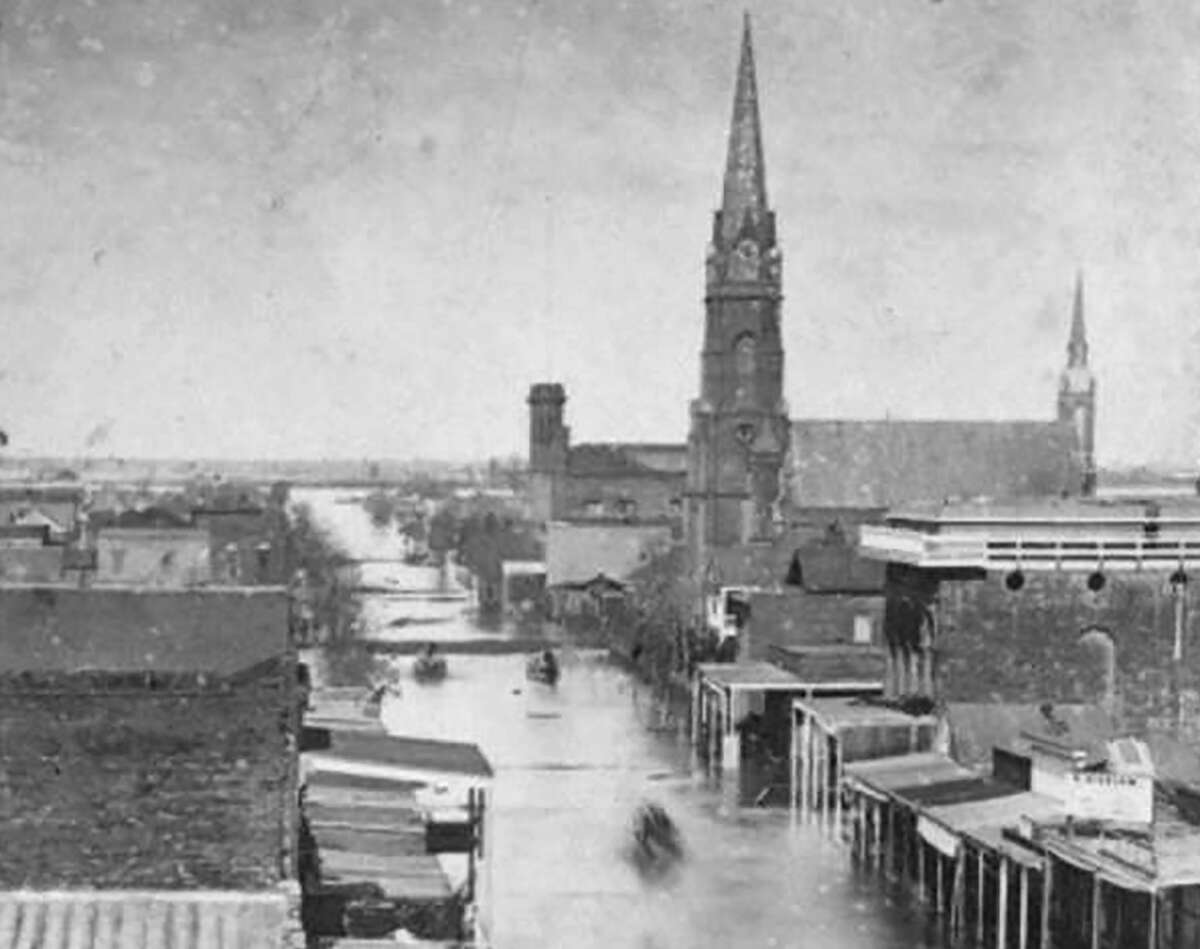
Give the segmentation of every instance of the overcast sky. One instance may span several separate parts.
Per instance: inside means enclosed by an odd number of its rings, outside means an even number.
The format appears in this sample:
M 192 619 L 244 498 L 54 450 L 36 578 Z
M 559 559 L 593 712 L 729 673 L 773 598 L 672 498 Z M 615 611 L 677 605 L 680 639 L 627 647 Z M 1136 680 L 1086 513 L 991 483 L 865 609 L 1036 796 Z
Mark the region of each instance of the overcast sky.
M 528 384 L 563 380 L 575 439 L 682 440 L 698 384 L 705 246 L 719 192 L 743 7 L 700 0 L 352 0 L 344 3 L 297 0 L 0 0 L 0 314 L 0 417 L 18 451 L 167 456 L 483 456 L 524 450 Z M 770 199 L 779 216 L 784 257 L 787 393 L 794 417 L 1050 417 L 1065 351 L 1074 271 L 1085 271 L 1088 327 L 1100 387 L 1098 441 L 1102 462 L 1200 458 L 1200 188 L 1200 8 L 1182 0 L 763 0 L 752 3 Z

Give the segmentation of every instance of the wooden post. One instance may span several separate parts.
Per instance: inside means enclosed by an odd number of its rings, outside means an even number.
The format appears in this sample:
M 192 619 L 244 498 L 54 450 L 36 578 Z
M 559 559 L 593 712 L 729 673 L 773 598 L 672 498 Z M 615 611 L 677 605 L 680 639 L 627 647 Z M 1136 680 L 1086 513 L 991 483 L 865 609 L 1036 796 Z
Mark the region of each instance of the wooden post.
M 832 741 L 832 751 L 830 761 L 830 768 L 833 786 L 834 806 L 834 820 L 835 840 L 842 842 L 844 838 L 841 787 L 841 742 L 836 733 L 831 733 Z
M 919 901 L 924 902 L 926 898 L 925 887 L 925 846 L 923 840 L 918 832 L 914 841 L 917 848 L 917 895 Z
M 816 723 L 813 732 L 815 753 L 817 764 L 815 775 L 814 798 L 817 804 L 816 817 L 818 827 L 824 832 L 825 828 L 825 811 L 826 801 L 825 788 L 826 748 L 821 728 Z
M 957 939 L 962 927 L 962 908 L 963 866 L 964 862 L 965 844 L 960 842 L 954 861 L 954 872 L 950 900 L 950 930 L 952 939 Z
M 1002 852 L 999 856 L 999 875 L 997 913 L 996 942 L 997 949 L 1006 949 L 1007 942 L 1008 892 L 1009 887 L 1008 868 L 1008 859 Z
M 985 853 L 982 847 L 978 850 L 977 859 L 976 927 L 976 942 L 982 944 L 984 940 L 985 922 Z
M 1158 949 L 1157 921 L 1158 913 L 1158 896 L 1157 891 L 1152 890 L 1149 895 L 1149 905 L 1150 903 L 1148 926 L 1148 945 L 1149 949 Z
M 788 786 L 789 804 L 789 811 L 794 815 L 796 809 L 798 789 L 798 737 L 795 718 L 795 709 L 792 705 L 789 709 L 789 782 Z
M 829 743 L 824 729 L 818 727 L 817 732 L 820 745 L 821 767 L 819 774 L 821 782 L 820 793 L 821 807 L 820 820 L 822 831 L 827 834 L 829 833 L 829 822 L 831 811 L 829 797 L 830 764 Z
M 866 844 L 866 831 L 864 803 L 860 794 L 854 794 L 851 800 L 851 839 L 853 854 L 860 867 L 865 864 Z
M 702 695 L 701 688 L 701 677 L 697 671 L 691 685 L 691 714 L 690 718 L 691 728 L 691 742 L 694 748 L 698 748 L 699 738 L 699 728 L 701 711 L 700 704 Z
M 882 844 L 883 834 L 882 827 L 881 802 L 873 799 L 871 803 L 872 819 L 873 850 L 872 859 L 873 865 L 877 868 L 881 868 L 883 864 L 883 849 Z
M 800 804 L 800 816 L 802 822 L 807 822 L 810 808 L 810 797 L 809 792 L 811 765 L 811 727 L 809 715 L 806 709 L 801 729 L 800 748 L 800 780 L 799 784 Z
M 1050 925 L 1051 925 L 1051 903 L 1053 892 L 1053 856 L 1047 851 L 1044 855 L 1043 868 L 1040 945 L 1042 949 L 1052 949 Z
M 1022 864 L 1020 870 L 1019 903 L 1020 915 L 1018 933 L 1018 949 L 1028 949 L 1028 923 L 1029 885 L 1029 871 L 1027 866 Z
M 1093 874 L 1091 909 L 1091 949 L 1099 949 L 1100 943 L 1102 912 L 1102 883 L 1098 874 Z
M 943 914 L 945 901 L 944 896 L 944 860 L 941 851 L 935 848 L 932 853 L 935 861 L 935 880 L 936 884 L 935 913 L 939 917 Z
M 886 801 L 888 810 L 888 847 L 887 874 L 888 878 L 892 878 L 896 862 L 896 832 L 895 809 L 895 800 Z

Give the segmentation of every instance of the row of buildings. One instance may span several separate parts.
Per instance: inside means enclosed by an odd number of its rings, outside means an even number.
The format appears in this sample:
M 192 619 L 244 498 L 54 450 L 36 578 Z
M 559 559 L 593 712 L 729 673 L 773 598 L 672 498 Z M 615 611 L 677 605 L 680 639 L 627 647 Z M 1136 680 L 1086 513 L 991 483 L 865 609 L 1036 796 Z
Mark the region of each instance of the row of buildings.
M 285 584 L 288 580 L 287 488 L 282 484 L 266 492 L 248 485 L 222 485 L 151 494 L 139 489 L 95 489 L 77 484 L 7 484 L 0 487 L 0 579 L 15 582 L 74 582 L 80 584 L 129 584 L 162 587 L 192 587 L 215 583 L 239 585 Z
M 1200 502 L 1194 497 L 1109 499 L 1098 490 L 1095 454 L 1096 381 L 1089 364 L 1083 280 L 1077 277 L 1056 404 L 1045 420 L 1012 421 L 793 419 L 783 395 L 782 258 L 767 190 L 753 51 L 748 21 L 742 39 L 722 198 L 707 253 L 701 384 L 686 444 L 573 444 L 564 421 L 565 390 L 557 383 L 538 383 L 529 393 L 531 508 L 545 529 L 545 579 L 559 610 L 603 610 L 604 601 L 621 601 L 649 565 L 674 558 L 695 619 L 731 647 L 690 676 L 693 739 L 703 757 L 740 784 L 743 803 L 785 803 L 835 829 L 859 861 L 907 881 L 951 927 L 998 946 L 1183 947 L 1200 938 L 1200 867 L 1189 854 L 1200 850 L 1200 659 L 1193 580 L 1200 555 Z
M 297 635 L 295 590 L 285 586 L 289 532 L 284 492 L 231 487 L 202 497 L 85 498 L 76 487 L 9 487 L 0 492 L 0 566 L 0 851 L 0 945 L 58 949 L 121 945 L 134 949 L 249 949 L 392 945 L 399 930 L 433 945 L 471 944 L 477 928 L 472 909 L 483 896 L 476 869 L 483 842 L 485 794 L 491 769 L 475 747 L 390 737 L 361 713 L 369 689 L 356 690 L 352 717 L 330 716 Z M 465 882 L 447 870 L 446 861 L 467 861 L 472 871 Z M 454 791 L 434 800 L 423 790 L 448 784 Z
M 894 505 L 913 501 L 1085 497 L 1095 494 L 1096 379 L 1090 367 L 1082 276 L 1078 276 L 1068 324 L 1066 362 L 1047 418 L 998 421 L 791 418 L 784 395 L 783 276 L 775 213 L 769 205 L 752 41 L 747 21 L 741 48 L 720 210 L 715 213 L 707 254 L 700 396 L 692 403 L 688 440 L 675 443 L 573 443 L 565 418 L 566 389 L 559 383 L 537 383 L 529 389 L 529 487 L 532 518 L 546 526 L 547 583 L 552 587 L 589 581 L 587 560 L 563 551 L 591 548 L 606 576 L 618 580 L 673 540 L 686 543 L 692 579 L 714 594 L 721 587 L 780 585 L 785 581 L 797 550 L 840 536 L 852 545 L 860 525 L 875 523 Z

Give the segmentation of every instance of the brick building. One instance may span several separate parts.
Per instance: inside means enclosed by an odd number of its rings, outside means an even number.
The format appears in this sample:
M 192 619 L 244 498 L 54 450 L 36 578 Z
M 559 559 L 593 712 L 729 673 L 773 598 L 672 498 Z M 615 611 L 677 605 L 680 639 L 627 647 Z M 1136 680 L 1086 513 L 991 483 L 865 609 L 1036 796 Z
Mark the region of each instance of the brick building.
M 97 534 L 95 541 L 97 570 L 93 581 L 98 584 L 133 584 L 160 587 L 181 587 L 203 585 L 211 579 L 210 552 L 210 537 L 207 530 L 189 527 L 157 528 L 112 527 L 101 529 Z
M 1111 711 L 1126 729 L 1195 741 L 1200 700 L 1200 643 L 1197 638 L 1192 577 L 1200 561 L 1200 503 L 1186 500 L 1142 505 L 1082 499 L 1015 505 L 952 505 L 896 511 L 882 525 L 862 528 L 862 553 L 887 564 L 884 634 L 890 657 L 892 691 L 929 694 L 950 701 L 1095 703 Z
M 225 926 L 231 947 L 304 945 L 299 927 L 298 843 L 297 660 L 288 635 L 286 594 L 275 588 L 164 592 L 129 588 L 88 589 L 7 585 L 0 590 L 0 829 L 0 907 L 0 918 L 34 928 L 49 919 L 99 941 L 95 928 L 122 919 L 146 936 L 135 948 L 174 944 L 165 933 L 181 927 L 192 933 Z M 50 908 L 38 891 L 53 891 Z
M 679 444 L 597 443 L 571 445 L 569 427 L 565 424 L 564 409 L 567 394 L 559 383 L 539 383 L 532 386 L 527 400 L 530 408 L 529 483 L 531 517 L 536 521 L 618 518 L 628 520 L 679 518 L 682 513 L 682 500 L 686 468 L 686 446 Z
M 284 583 L 288 580 L 287 518 L 282 504 L 252 500 L 232 502 L 219 500 L 193 510 L 192 524 L 208 533 L 213 577 L 226 583 L 256 585 L 275 585 Z

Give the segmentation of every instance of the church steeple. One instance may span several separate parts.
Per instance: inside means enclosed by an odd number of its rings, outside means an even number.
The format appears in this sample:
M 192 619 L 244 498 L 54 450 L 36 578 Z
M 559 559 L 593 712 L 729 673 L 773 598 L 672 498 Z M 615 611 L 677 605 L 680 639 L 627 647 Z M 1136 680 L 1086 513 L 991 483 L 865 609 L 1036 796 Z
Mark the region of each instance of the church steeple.
M 1058 419 L 1073 426 L 1076 442 L 1076 459 L 1082 472 L 1082 494 L 1089 495 L 1095 491 L 1097 473 L 1095 451 L 1096 379 L 1088 363 L 1088 348 L 1085 323 L 1083 275 L 1077 272 L 1070 332 L 1067 350 L 1068 360 L 1060 379 L 1057 412 Z
M 1084 293 L 1082 272 L 1077 272 L 1070 336 L 1068 346 L 1068 368 L 1086 368 L 1088 364 L 1088 350 L 1084 314 Z
M 782 469 L 790 444 L 790 427 L 783 395 L 784 351 L 780 324 L 782 293 L 781 255 L 777 241 L 775 217 L 767 202 L 761 125 L 749 15 L 744 18 L 720 208 L 715 213 L 706 259 L 705 330 L 701 361 L 700 397 L 694 401 L 689 442 L 688 531 L 697 563 L 704 563 L 704 551 L 769 538 L 774 530 L 782 488 Z
M 746 222 L 747 214 L 753 224 L 759 224 L 768 212 L 761 128 L 750 19 L 748 12 L 744 16 L 742 39 L 729 136 L 721 213 L 721 236 L 726 241 L 732 241 Z

